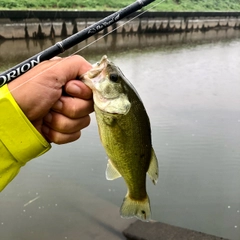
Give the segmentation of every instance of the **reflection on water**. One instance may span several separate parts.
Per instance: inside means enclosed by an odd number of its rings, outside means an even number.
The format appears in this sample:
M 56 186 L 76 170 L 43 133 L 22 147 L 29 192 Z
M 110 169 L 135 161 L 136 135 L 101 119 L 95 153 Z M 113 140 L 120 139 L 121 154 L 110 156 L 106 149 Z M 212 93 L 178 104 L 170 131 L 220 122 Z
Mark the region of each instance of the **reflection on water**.
M 114 55 L 131 51 L 141 51 L 144 49 L 148 48 L 148 50 L 157 48 L 162 51 L 167 51 L 178 48 L 194 46 L 198 44 L 221 41 L 226 41 L 240 37 L 240 31 L 232 29 L 218 31 L 214 30 L 206 32 L 200 32 L 202 31 L 187 33 L 163 34 L 129 34 L 122 35 L 120 34 L 111 34 L 104 37 L 101 35 L 94 36 L 73 47 L 65 52 L 62 56 L 67 56 L 77 52 L 82 55 L 95 61 L 99 59 L 103 54 Z M 32 40 L 11 40 L 0 42 L 0 63 L 1 61 L 0 71 L 3 71 L 44 50 L 53 45 L 62 39 L 52 39 L 36 40 L 30 39 Z
M 105 52 L 122 70 L 138 91 L 147 109 L 152 125 L 153 144 L 160 163 L 160 177 L 157 186 L 153 186 L 148 179 L 148 190 L 152 205 L 153 219 L 164 222 L 232 239 L 238 240 L 240 235 L 240 105 L 239 97 L 240 87 L 239 49 L 240 44 L 238 31 L 180 34 L 165 36 L 114 36 L 109 36 L 94 44 L 88 49 L 83 50 L 81 54 L 92 62 L 98 61 Z M 118 211 L 126 191 L 123 180 L 107 181 L 104 174 L 107 161 L 106 156 L 99 140 L 95 119 L 93 114 L 91 126 L 83 131 L 82 138 L 77 142 L 63 146 L 56 146 L 48 153 L 25 166 L 15 180 L 0 195 L 0 239 L 124 239 L 121 232 L 132 220 L 121 219 Z M 1 69 L 5 69 L 27 58 L 51 45 L 50 41 L 45 41 L 42 46 L 37 42 L 28 42 L 30 48 L 26 49 L 26 42 L 18 41 L 3 42 L 0 47 Z M 39 198 L 25 207 L 26 203 L 38 196 Z M 84 46 L 85 43 L 70 51 L 71 53 Z

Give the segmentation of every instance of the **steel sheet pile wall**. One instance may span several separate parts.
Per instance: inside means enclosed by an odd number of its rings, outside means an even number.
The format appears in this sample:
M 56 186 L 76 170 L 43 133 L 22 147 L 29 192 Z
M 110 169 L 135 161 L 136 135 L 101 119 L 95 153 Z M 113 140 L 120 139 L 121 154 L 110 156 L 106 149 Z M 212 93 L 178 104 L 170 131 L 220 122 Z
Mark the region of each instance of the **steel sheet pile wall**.
M 0 11 L 0 39 L 43 38 L 66 37 L 74 33 L 111 14 L 113 12 L 91 12 L 69 11 Z M 217 29 L 227 28 L 240 29 L 240 12 L 147 12 L 121 27 L 124 22 L 118 22 L 117 26 L 109 27 L 108 32 L 114 28 L 118 26 L 117 33 L 162 33 L 198 31 L 207 31 L 211 29 Z M 130 19 L 139 13 L 135 13 L 128 18 Z

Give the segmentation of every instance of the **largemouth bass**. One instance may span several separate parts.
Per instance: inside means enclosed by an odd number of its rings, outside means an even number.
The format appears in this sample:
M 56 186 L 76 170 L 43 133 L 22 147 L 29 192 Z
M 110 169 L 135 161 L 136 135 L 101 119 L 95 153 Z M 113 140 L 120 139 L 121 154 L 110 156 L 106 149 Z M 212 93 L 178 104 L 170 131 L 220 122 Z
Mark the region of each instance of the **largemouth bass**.
M 128 188 L 128 191 L 120 210 L 121 216 L 126 218 L 135 217 L 147 222 L 151 216 L 150 204 L 146 189 L 146 172 L 155 185 L 158 178 L 158 164 L 156 156 L 152 147 L 151 136 L 151 132 L 149 119 L 143 104 L 137 92 L 132 85 L 126 78 L 118 67 L 108 60 L 107 56 L 103 56 L 100 62 L 95 65 L 92 69 L 82 76 L 82 81 L 93 90 L 94 107 L 101 141 L 109 159 L 106 171 L 106 179 L 112 180 L 122 176 L 124 179 Z

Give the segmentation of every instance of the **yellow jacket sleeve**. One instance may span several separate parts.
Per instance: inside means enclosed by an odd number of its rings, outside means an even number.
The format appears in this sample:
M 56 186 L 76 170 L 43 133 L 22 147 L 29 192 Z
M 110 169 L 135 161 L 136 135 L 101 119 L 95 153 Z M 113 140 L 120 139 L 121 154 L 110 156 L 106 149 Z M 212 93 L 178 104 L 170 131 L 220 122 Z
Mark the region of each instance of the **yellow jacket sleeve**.
M 2 191 L 7 184 L 16 176 L 22 166 L 23 166 L 30 160 L 41 155 L 47 151 L 52 147 L 39 132 L 35 128 L 24 114 L 18 105 L 15 101 L 8 89 L 7 85 L 4 85 L 0 90 L 0 191 Z

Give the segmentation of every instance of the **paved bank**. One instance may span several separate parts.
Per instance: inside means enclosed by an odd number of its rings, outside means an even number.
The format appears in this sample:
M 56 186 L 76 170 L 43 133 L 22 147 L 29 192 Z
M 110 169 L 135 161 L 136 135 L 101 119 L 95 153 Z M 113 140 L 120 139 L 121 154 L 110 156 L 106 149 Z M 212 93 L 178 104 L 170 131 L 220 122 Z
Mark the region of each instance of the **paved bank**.
M 91 11 L 87 12 L 79 11 L 22 11 L 6 10 L 4 11 L 0 11 L 0 38 L 4 39 L 33 38 L 49 38 L 62 37 L 64 38 L 75 33 L 113 13 L 108 11 L 104 12 L 98 11 Z M 226 29 L 231 28 L 236 29 L 240 29 L 240 12 L 146 12 L 133 20 L 125 24 L 126 20 L 119 22 L 113 26 L 118 28 L 116 33 L 164 33 L 198 31 L 207 31 L 211 29 Z M 129 20 L 136 16 L 139 13 L 135 13 L 126 18 Z M 112 27 L 108 27 L 107 31 L 112 30 Z
M 123 233 L 127 238 L 129 240 L 227 240 L 227 239 L 195 231 L 173 226 L 168 224 L 157 222 L 148 222 L 150 223 L 141 222 L 139 220 L 129 226 Z

